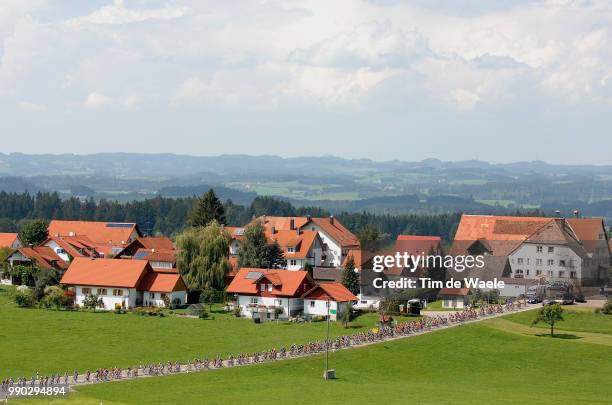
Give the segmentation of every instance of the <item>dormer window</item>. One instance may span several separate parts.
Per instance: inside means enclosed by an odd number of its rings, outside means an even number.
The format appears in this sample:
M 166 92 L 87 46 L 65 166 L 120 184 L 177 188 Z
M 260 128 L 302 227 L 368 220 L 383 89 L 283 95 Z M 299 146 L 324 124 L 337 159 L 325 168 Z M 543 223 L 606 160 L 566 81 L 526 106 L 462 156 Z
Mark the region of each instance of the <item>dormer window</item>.
M 295 247 L 291 246 L 293 247 L 287 247 L 287 252 L 290 253 L 294 253 L 295 251 Z
M 262 283 L 261 285 L 260 283 L 260 291 L 262 291 L 262 292 L 266 290 L 266 284 Z

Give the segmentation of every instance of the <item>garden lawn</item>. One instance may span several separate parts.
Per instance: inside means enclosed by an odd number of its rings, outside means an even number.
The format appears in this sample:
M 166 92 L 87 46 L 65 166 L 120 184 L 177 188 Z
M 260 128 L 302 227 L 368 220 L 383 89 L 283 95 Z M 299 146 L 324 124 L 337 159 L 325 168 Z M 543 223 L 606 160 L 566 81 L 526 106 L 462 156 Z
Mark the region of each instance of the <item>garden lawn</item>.
M 591 332 L 607 334 L 612 334 L 612 315 L 596 314 L 592 308 L 576 307 L 572 307 L 564 306 L 564 314 L 563 312 L 564 321 L 560 321 L 555 324 L 555 329 L 567 331 L 584 332 Z M 525 325 L 530 325 L 536 316 L 536 310 L 512 314 L 505 317 L 507 320 Z M 533 326 L 544 329 L 549 330 L 549 325 L 543 323 Z
M 56 401 L 57 405 L 70 404 L 166 404 L 170 403 L 193 404 L 207 403 L 324 404 L 418 403 L 423 404 L 451 403 L 456 404 L 575 403 L 608 403 L 612 395 L 612 361 L 612 346 L 583 343 L 571 340 L 521 335 L 497 329 L 493 324 L 477 323 L 452 328 L 410 338 L 331 353 L 331 367 L 336 369 L 338 380 L 323 381 L 324 356 L 319 356 L 246 367 L 94 385 L 81 387 L 66 401 Z
M 37 373 L 44 374 L 91 370 L 101 367 L 127 367 L 149 362 L 184 361 L 198 357 L 208 357 L 266 350 L 287 345 L 325 339 L 326 322 L 296 324 L 276 321 L 258 324 L 243 318 L 236 318 L 226 313 L 212 313 L 213 319 L 182 318 L 175 315 L 161 318 L 103 312 L 97 313 L 18 308 L 9 300 L 6 288 L 0 288 L 0 379 L 7 377 L 31 376 Z M 346 330 L 340 323 L 332 322 L 331 336 L 356 333 L 376 326 L 377 314 L 366 314 L 359 317 Z

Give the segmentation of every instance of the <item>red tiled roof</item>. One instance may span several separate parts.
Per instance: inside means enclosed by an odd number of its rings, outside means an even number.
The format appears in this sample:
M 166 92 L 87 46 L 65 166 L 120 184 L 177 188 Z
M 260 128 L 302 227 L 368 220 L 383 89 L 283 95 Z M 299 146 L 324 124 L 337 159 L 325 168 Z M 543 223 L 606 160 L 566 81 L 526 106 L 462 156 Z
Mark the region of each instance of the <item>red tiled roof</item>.
M 17 238 L 18 240 L 18 234 L 16 233 L 0 233 L 0 248 L 6 247 L 11 248 L 13 248 L 13 245 Z
M 291 217 L 260 216 L 258 219 L 262 221 L 265 227 L 270 230 L 273 226 L 277 230 L 291 230 L 291 223 L 293 220 L 294 228 L 303 229 L 312 223 L 317 225 L 326 233 L 343 247 L 358 247 L 360 243 L 357 237 L 346 228 L 336 219 L 332 217 L 328 218 Z
M 322 283 L 316 286 L 302 296 L 304 297 L 302 298 L 316 300 L 325 300 L 329 299 L 334 301 L 341 302 L 356 301 L 359 299 L 340 283 L 330 282 L 332 283 Z
M 223 228 L 230 234 L 230 235 L 232 239 L 241 240 L 243 239 L 244 232 L 245 228 L 243 227 L 231 227 L 227 226 Z
M 269 244 L 276 242 L 282 248 L 285 258 L 304 258 L 308 257 L 308 254 L 318 237 L 318 233 L 315 231 L 300 231 L 298 235 L 297 230 L 277 230 L 273 235 L 268 227 L 265 233 Z M 290 254 L 287 248 L 292 246 L 296 250 Z
M 73 260 L 68 269 L 59 283 L 71 285 L 85 285 L 115 287 L 136 288 L 147 272 L 153 272 L 147 260 L 126 260 L 104 259 L 94 259 L 78 257 Z
M 15 251 L 20 253 L 31 261 L 35 261 L 40 268 L 47 269 L 57 268 L 58 269 L 65 269 L 68 267 L 68 263 L 64 262 L 52 249 L 46 246 L 40 246 L 32 248 L 28 247 L 23 247 L 19 248 Z
M 320 227 L 332 238 L 339 242 L 342 247 L 359 247 L 360 243 L 359 239 L 351 232 L 340 223 L 337 219 L 329 218 L 312 218 L 311 221 L 316 224 Z
M 42 244 L 47 246 L 51 240 L 53 241 L 68 253 L 71 257 L 93 257 L 97 256 L 98 251 L 96 248 L 96 244 L 86 236 L 69 236 L 61 237 L 51 236 Z
M 439 291 L 439 295 L 458 296 L 464 296 L 468 295 L 470 289 L 466 288 L 443 288 Z
M 303 284 L 312 282 L 306 271 L 271 270 L 255 268 L 242 268 L 237 273 L 230 284 L 227 288 L 228 293 L 251 295 L 257 295 L 259 292 L 257 288 L 257 284 L 260 279 L 264 277 L 274 285 L 273 291 L 269 294 L 276 296 L 294 297 L 299 291 Z
M 154 273 L 147 273 L 146 275 L 137 288 L 142 291 L 159 292 L 186 291 L 187 288 L 180 274 L 152 272 Z
M 84 235 L 97 244 L 108 244 L 123 245 L 129 243 L 129 239 L 133 232 L 137 231 L 136 224 L 132 223 L 114 223 L 108 222 L 78 221 L 52 220 L 48 227 L 49 236 L 80 236 Z
M 412 255 L 427 255 L 432 251 L 437 254 L 441 248 L 441 238 L 438 236 L 428 236 L 406 235 L 398 235 L 397 239 L 394 246 L 396 252 L 406 252 Z
M 140 248 L 142 249 L 138 249 L 134 257 L 135 258 L 152 261 L 165 262 L 169 262 L 173 263 L 177 261 L 176 260 L 175 250 L 161 249 L 144 249 Z

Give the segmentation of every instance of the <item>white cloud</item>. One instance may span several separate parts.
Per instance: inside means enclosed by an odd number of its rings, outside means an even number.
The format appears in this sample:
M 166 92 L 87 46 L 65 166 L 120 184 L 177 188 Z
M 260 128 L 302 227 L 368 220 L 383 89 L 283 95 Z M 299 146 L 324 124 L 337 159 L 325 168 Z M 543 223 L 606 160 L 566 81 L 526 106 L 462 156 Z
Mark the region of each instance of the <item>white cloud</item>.
M 47 109 L 46 105 L 42 104 L 29 102 L 25 101 L 19 101 L 17 105 L 19 109 L 20 109 L 24 111 L 35 112 L 45 112 L 48 110 Z
M 86 16 L 73 18 L 66 21 L 67 26 L 78 29 L 88 25 L 118 25 L 142 22 L 153 20 L 167 20 L 182 17 L 187 11 L 186 7 L 167 7 L 155 9 L 130 9 L 126 7 L 123 0 L 115 0 L 113 4 L 105 6 Z
M 319 67 L 300 67 L 293 69 L 291 78 L 278 89 L 281 93 L 287 95 L 297 95 L 303 98 L 323 103 L 328 106 L 357 104 L 372 90 L 386 80 L 398 73 L 390 69 L 376 71 L 368 68 L 360 68 L 356 70 L 350 70 Z
M 96 92 L 91 92 L 93 93 L 89 93 L 83 103 L 83 106 L 88 109 L 102 109 L 108 107 L 111 103 L 111 98 L 100 93 Z

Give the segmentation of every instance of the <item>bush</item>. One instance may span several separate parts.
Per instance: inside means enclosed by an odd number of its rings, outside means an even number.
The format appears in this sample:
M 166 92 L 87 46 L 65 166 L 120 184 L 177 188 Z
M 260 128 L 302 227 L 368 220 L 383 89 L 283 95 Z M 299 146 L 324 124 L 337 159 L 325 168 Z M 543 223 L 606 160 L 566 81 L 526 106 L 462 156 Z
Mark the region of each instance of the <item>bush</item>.
M 320 315 L 315 315 L 317 316 L 313 316 L 311 319 L 312 322 L 320 322 L 325 320 L 325 317 Z
M 139 307 L 134 310 L 134 314 L 142 316 L 156 316 L 161 317 L 165 316 L 164 312 L 163 312 L 162 308 L 158 307 Z
M 601 309 L 601 313 L 608 315 L 612 315 L 612 299 L 609 299 L 604 305 Z
M 62 288 L 58 286 L 48 286 L 44 288 L 44 295 L 42 301 L 43 305 L 48 308 L 53 307 L 59 309 L 67 304 L 68 298 Z
M 14 299 L 17 305 L 21 307 L 33 307 L 36 303 L 36 299 L 33 293 L 28 287 L 20 286 L 15 292 Z

